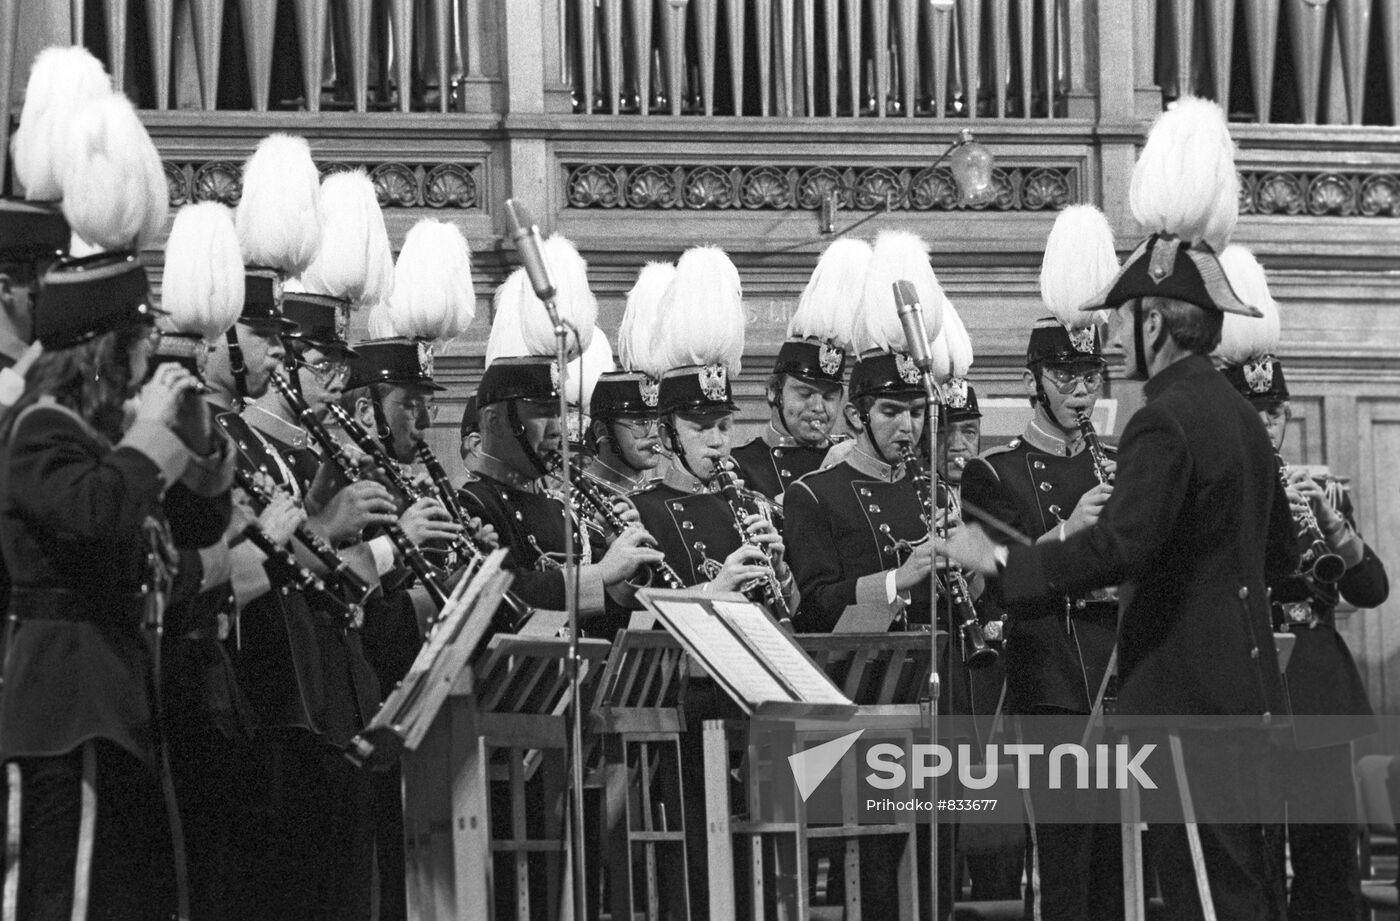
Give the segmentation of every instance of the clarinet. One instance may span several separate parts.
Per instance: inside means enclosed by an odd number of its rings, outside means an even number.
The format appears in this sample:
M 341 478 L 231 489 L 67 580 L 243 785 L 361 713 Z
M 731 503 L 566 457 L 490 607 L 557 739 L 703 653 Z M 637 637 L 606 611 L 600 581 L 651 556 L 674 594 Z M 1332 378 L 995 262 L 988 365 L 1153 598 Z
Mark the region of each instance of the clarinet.
M 629 525 L 614 508 L 612 499 L 604 493 L 601 486 L 581 470 L 576 458 L 570 460 L 572 490 L 568 499 L 575 516 L 581 519 L 590 514 L 597 517 L 615 536 L 623 532 Z M 639 585 L 648 586 L 659 583 L 669 589 L 682 589 L 687 587 L 679 573 L 664 559 L 653 566 L 644 567 L 641 571 L 643 580 Z M 562 455 L 553 452 L 546 463 L 551 471 L 557 474 L 562 466 Z
M 341 605 L 345 613 L 353 618 L 357 609 L 363 605 L 374 588 L 360 578 L 323 538 L 301 525 L 294 531 L 294 537 L 330 572 L 331 581 L 339 592 L 326 593 Z M 273 501 L 272 493 L 260 485 L 248 470 L 239 467 L 235 472 L 235 482 L 254 502 L 260 511 Z
M 295 393 L 278 371 L 271 374 L 271 382 L 297 414 L 299 422 L 313 437 L 347 482 L 357 482 L 362 476 L 357 466 L 347 457 L 339 444 L 330 435 L 300 394 Z M 448 594 L 435 579 L 432 568 L 416 546 L 406 535 L 396 521 L 386 526 L 385 530 L 401 556 L 439 610 L 446 606 Z M 353 422 L 340 406 L 330 404 L 330 410 L 339 410 L 346 420 Z
M 1340 580 L 1346 571 L 1345 560 L 1331 551 L 1310 504 L 1305 503 L 1304 509 L 1293 514 L 1300 553 L 1299 573 L 1320 583 L 1333 584 Z M 1276 455 L 1280 477 L 1285 489 L 1289 486 L 1289 469 L 1280 456 Z
M 1113 485 L 1114 476 L 1109 467 L 1109 462 L 1105 451 L 1089 416 L 1082 411 L 1075 411 L 1075 418 L 1083 439 L 1094 463 L 1096 476 L 1101 485 Z
M 746 544 L 762 548 L 752 540 L 745 530 L 743 524 L 744 519 L 752 514 L 765 514 L 751 495 L 739 488 L 736 478 L 737 465 L 730 456 L 717 459 L 715 475 L 721 494 L 729 506 L 735 526 Z M 771 560 L 767 560 L 767 574 L 742 591 L 747 597 L 764 605 L 780 623 L 791 623 L 792 614 L 777 577 Z
M 294 589 L 303 593 L 326 593 L 327 589 L 323 580 L 298 562 L 293 554 L 286 546 L 275 544 L 256 521 L 244 528 L 242 535 L 263 552 L 268 559 L 286 572 Z
M 420 440 L 414 448 L 434 486 L 437 497 L 454 521 L 463 527 L 463 532 L 450 548 L 471 563 L 482 559 L 492 551 L 470 526 L 470 518 L 461 507 L 445 471 L 426 441 Z M 516 633 L 536 611 L 516 594 L 508 590 L 503 594 L 503 604 L 509 612 L 509 623 L 502 625 L 502 629 Z
M 969 667 L 978 668 L 989 666 L 999 658 L 999 651 L 989 646 L 972 601 L 971 593 L 962 570 L 951 565 L 940 580 L 946 589 L 953 607 L 952 616 L 957 620 L 962 639 L 961 650 L 964 664 Z M 904 445 L 900 451 L 902 461 L 914 485 L 928 524 L 932 527 L 934 503 L 931 484 L 911 445 Z M 937 529 L 939 537 L 946 537 L 946 529 Z

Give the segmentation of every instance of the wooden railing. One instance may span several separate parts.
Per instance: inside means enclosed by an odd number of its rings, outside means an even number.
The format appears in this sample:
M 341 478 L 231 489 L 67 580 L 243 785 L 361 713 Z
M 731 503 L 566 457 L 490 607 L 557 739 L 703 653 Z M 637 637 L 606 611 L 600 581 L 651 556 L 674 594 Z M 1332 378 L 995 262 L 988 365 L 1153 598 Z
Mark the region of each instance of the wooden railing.
M 821 117 L 1062 117 L 1069 80 L 1069 22 L 1065 0 L 796 0 L 565 0 L 567 73 L 577 113 Z
M 1400 0 L 1185 0 L 1158 0 L 1155 21 L 1157 35 L 1155 77 L 1169 99 L 1190 92 L 1225 102 L 1233 120 L 1269 123 L 1400 125 Z

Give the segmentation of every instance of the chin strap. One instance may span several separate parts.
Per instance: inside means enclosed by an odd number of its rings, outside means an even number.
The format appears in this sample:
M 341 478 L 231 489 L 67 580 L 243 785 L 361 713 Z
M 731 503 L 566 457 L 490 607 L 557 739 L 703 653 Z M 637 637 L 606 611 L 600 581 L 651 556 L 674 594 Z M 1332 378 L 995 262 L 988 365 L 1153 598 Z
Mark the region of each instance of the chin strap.
M 246 376 L 247 370 L 237 332 L 237 322 L 226 330 L 226 340 L 228 348 L 230 369 L 235 385 L 235 411 L 240 411 L 248 399 L 247 382 Z
M 527 459 L 534 469 L 536 478 L 546 475 L 548 467 L 545 461 L 529 443 L 526 437 L 526 430 L 519 416 L 517 400 L 509 400 L 507 404 L 507 417 L 511 427 L 511 433 Z
M 383 409 L 380 392 L 372 383 L 369 388 L 371 397 L 372 410 L 375 423 L 376 435 L 387 457 L 398 459 L 394 445 L 394 440 Z
M 669 442 L 673 456 L 678 460 L 685 471 L 704 486 L 709 486 L 709 481 L 701 477 L 690 465 L 677 436 L 674 426 L 662 420 L 660 426 L 665 438 Z
M 886 455 L 883 449 L 879 446 L 870 423 L 869 414 L 867 410 L 860 410 L 859 415 L 863 429 L 872 448 L 880 461 L 891 467 L 898 467 L 899 459 L 892 460 Z

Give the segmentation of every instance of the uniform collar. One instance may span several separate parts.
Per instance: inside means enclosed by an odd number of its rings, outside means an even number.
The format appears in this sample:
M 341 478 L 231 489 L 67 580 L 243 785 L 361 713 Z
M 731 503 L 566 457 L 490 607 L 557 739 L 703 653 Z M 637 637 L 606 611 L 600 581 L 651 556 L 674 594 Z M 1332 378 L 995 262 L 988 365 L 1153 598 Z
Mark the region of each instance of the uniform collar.
M 589 466 L 588 471 L 593 477 L 615 489 L 619 489 L 629 492 L 645 486 L 654 479 L 652 470 L 638 472 L 634 475 L 630 475 L 623 470 L 613 466 L 604 461 L 601 456 L 595 456 Z
M 706 484 L 692 474 L 681 464 L 677 462 L 668 465 L 665 474 L 661 479 L 664 484 L 686 493 L 713 493 L 718 491 L 713 479 L 710 484 Z
M 295 449 L 302 449 L 310 447 L 312 442 L 310 435 L 306 430 L 253 403 L 244 409 L 242 416 L 253 428 L 281 443 Z
M 1042 452 L 1064 457 L 1070 457 L 1079 453 L 1084 447 L 1082 439 L 1077 438 L 1072 442 L 1061 432 L 1047 425 L 1037 416 L 1030 421 L 1022 437 L 1026 443 Z
M 527 490 L 537 477 L 523 475 L 495 456 L 479 451 L 477 455 L 476 472 L 484 479 L 493 480 L 503 485 L 520 490 Z
M 890 483 L 896 482 L 904 476 L 903 464 L 891 465 L 882 461 L 877 457 L 867 452 L 857 443 L 844 459 L 846 463 L 858 472 L 875 479 Z

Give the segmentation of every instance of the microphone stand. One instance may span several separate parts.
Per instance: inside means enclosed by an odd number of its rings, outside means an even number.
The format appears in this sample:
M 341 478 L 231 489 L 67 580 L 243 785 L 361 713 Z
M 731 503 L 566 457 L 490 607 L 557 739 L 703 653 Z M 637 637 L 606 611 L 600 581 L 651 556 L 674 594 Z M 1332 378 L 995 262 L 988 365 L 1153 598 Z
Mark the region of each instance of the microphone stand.
M 552 298 L 544 301 L 553 324 L 560 377 L 558 395 L 562 433 L 560 453 L 562 495 L 566 497 L 564 521 L 565 585 L 565 603 L 569 629 L 569 645 L 567 661 L 571 702 L 570 737 L 570 836 L 573 878 L 573 916 L 576 921 L 587 921 L 587 896 L 584 830 L 583 753 L 582 735 L 581 662 L 579 651 L 579 561 L 576 553 L 574 527 L 567 510 L 567 498 L 572 492 L 572 470 L 568 432 L 568 394 L 567 381 L 569 328 L 560 318 Z
M 939 630 L 937 611 L 939 605 L 937 555 L 935 553 L 930 569 L 929 577 L 930 599 L 930 667 L 929 690 L 930 712 L 930 743 L 935 746 L 939 743 L 939 712 L 941 685 L 938 669 L 938 646 L 937 637 Z M 926 395 L 925 430 L 928 452 L 928 481 L 931 485 L 930 492 L 931 501 L 930 515 L 936 517 L 938 488 L 936 461 L 937 455 L 937 407 L 941 402 L 941 396 L 930 367 L 921 369 L 921 380 Z M 938 919 L 939 887 L 939 844 L 938 779 L 933 777 L 932 806 L 930 810 L 930 918 Z M 951 678 L 952 633 L 950 629 L 946 645 Z M 952 617 L 950 608 L 950 627 Z

